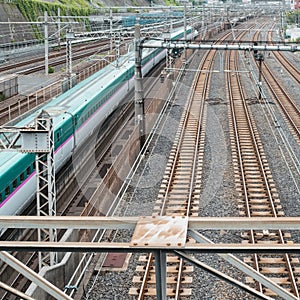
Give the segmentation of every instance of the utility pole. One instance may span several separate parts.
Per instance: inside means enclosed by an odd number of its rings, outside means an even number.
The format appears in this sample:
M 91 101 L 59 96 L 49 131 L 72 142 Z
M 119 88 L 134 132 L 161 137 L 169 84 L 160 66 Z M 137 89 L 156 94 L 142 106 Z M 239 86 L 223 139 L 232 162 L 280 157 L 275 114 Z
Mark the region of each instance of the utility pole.
M 48 31 L 48 14 L 46 10 L 44 13 L 44 31 L 45 49 L 45 75 L 48 75 L 48 69 L 49 61 L 48 63 L 49 53 L 49 48 Z
M 10 38 L 11 42 L 14 42 L 14 34 L 15 30 L 14 25 L 11 25 L 10 20 L 8 17 L 8 22 L 10 33 Z
M 109 12 L 110 28 L 110 52 L 112 52 L 113 48 L 113 21 L 112 8 L 110 8 Z
M 259 89 L 259 97 L 258 97 L 260 101 L 262 98 L 262 63 L 264 60 L 264 55 L 261 53 L 259 53 L 257 57 L 257 61 L 259 62 L 259 77 L 258 81 Z
M 68 84 L 68 89 L 70 89 L 73 87 L 72 76 L 72 40 L 76 39 L 75 38 L 75 36 L 74 32 L 67 32 L 66 35 L 67 46 L 66 49 L 66 69 Z
M 144 95 L 142 79 L 142 68 L 141 64 L 142 60 L 142 49 L 141 44 L 140 25 L 136 23 L 135 28 L 135 124 L 138 125 L 139 132 L 140 148 L 141 149 L 143 148 L 145 141 L 145 124 L 144 103 Z
M 58 47 L 60 50 L 60 45 L 61 47 L 60 42 L 60 33 L 61 29 L 60 18 L 60 9 L 58 6 L 58 22 L 57 20 L 58 28 L 58 35 L 57 33 L 58 41 Z
M 118 69 L 119 65 L 120 55 L 121 37 L 121 33 L 120 35 L 121 30 L 121 26 L 119 27 L 120 31 L 116 33 L 115 34 L 117 35 L 115 39 L 116 56 L 116 66 Z
M 173 21 L 172 14 L 173 16 L 172 8 L 170 8 L 169 18 L 170 24 L 170 35 L 172 33 L 173 29 Z
M 187 17 L 186 12 L 187 14 L 186 7 L 186 2 L 184 5 L 184 39 L 186 42 L 187 38 L 187 23 L 186 19 Z M 188 49 L 184 48 L 184 53 L 183 62 L 186 63 L 187 59 L 187 50 Z

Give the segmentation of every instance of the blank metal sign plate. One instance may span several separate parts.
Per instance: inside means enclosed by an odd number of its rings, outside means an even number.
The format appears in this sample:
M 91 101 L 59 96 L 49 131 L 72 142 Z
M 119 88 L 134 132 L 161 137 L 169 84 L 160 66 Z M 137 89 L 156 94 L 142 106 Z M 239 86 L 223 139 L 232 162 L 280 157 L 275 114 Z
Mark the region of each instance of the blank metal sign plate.
M 180 216 L 147 216 L 140 218 L 136 226 L 132 237 L 131 244 L 132 247 L 136 246 L 155 247 L 183 247 L 186 242 L 187 231 L 188 225 L 188 218 Z
M 22 149 L 27 152 L 37 152 L 46 153 L 50 151 L 49 137 L 49 133 L 46 131 L 42 132 L 36 131 L 30 131 L 26 132 L 22 132 L 22 137 L 23 141 L 22 145 L 23 145 Z

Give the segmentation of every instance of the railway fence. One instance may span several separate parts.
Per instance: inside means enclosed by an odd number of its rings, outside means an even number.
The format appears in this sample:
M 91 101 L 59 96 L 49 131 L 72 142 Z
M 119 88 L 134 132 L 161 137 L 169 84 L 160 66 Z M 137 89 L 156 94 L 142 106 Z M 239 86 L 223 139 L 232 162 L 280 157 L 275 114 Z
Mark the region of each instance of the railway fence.
M 63 86 L 65 81 L 65 77 L 49 85 L 31 93 L 27 95 L 18 95 L 9 99 L 11 104 L 7 105 L 3 104 L 4 108 L 0 108 L 0 125 L 10 122 L 15 123 L 18 119 L 21 115 L 23 119 L 25 114 L 32 113 L 32 110 L 39 107 L 39 105 L 45 104 L 48 101 L 62 94 L 64 90 Z M 87 78 L 93 74 L 100 70 L 110 63 L 115 60 L 115 56 L 109 55 L 104 58 L 98 61 L 94 64 L 84 69 L 76 74 L 76 81 L 80 82 Z

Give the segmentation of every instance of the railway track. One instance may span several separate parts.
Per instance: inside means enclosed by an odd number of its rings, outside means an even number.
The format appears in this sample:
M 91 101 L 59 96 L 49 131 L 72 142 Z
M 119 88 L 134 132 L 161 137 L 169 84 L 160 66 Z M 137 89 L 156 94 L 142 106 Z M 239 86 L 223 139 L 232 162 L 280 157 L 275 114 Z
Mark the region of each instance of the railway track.
M 268 65 L 267 63 L 263 63 L 262 74 L 265 81 L 270 90 L 275 102 L 280 110 L 292 134 L 300 146 L 300 111 L 299 107 L 296 103 L 292 97 L 284 87 L 281 82 Z M 295 79 L 299 85 L 300 82 L 300 74 L 299 70 L 292 65 L 285 57 L 284 55 L 279 52 L 274 52 L 275 57 L 286 70 L 290 73 L 291 77 Z M 271 41 L 271 34 L 272 33 L 268 32 L 268 41 L 272 42 Z
M 198 70 L 198 82 L 194 82 L 195 92 L 189 96 L 195 101 L 188 103 L 180 123 L 180 127 L 174 143 L 158 198 L 156 207 L 153 215 L 179 216 L 196 216 L 199 209 L 199 197 L 202 179 L 202 166 L 204 146 L 205 118 L 206 113 L 204 102 L 209 86 L 209 72 L 202 72 Z M 270 216 L 279 217 L 283 215 L 276 189 L 251 112 L 247 106 L 245 93 L 242 89 L 241 82 L 237 72 L 228 72 L 228 87 L 227 91 L 230 102 L 230 112 L 229 119 L 231 130 L 231 142 L 234 164 L 236 183 L 240 198 L 239 200 L 241 215 L 246 217 L 257 216 Z M 297 278 L 300 272 L 298 258 L 286 255 L 256 255 L 245 259 L 246 262 L 290 292 L 295 295 L 293 299 L 299 298 Z M 181 297 L 190 295 L 191 291 L 189 286 L 192 282 L 192 267 L 185 265 L 183 261 L 176 256 L 168 256 L 167 278 L 167 296 L 177 299 Z M 156 259 L 152 256 L 141 256 L 140 261 L 146 264 L 146 269 L 138 266 L 137 271 L 140 275 L 135 277 L 134 281 L 138 288 L 132 288 L 130 293 L 141 299 L 151 298 L 155 297 L 155 270 L 154 263 Z M 246 242 L 257 243 L 291 243 L 290 233 L 279 231 L 269 231 L 250 231 L 243 234 Z M 204 60 L 201 69 L 209 70 L 213 60 L 214 52 L 210 52 Z M 271 291 L 266 289 L 258 283 L 249 278 L 249 283 L 267 295 L 275 296 Z M 232 52 L 228 62 L 228 70 L 236 70 L 238 63 Z
M 246 217 L 272 217 L 276 218 L 284 215 L 273 179 L 253 116 L 249 108 L 246 103 L 246 95 L 242 85 L 239 73 L 233 71 L 238 69 L 239 62 L 237 54 L 231 51 L 227 58 L 227 69 L 232 71 L 227 74 L 227 93 L 230 104 L 229 118 L 231 146 L 234 164 L 234 171 L 236 184 L 236 188 L 239 194 L 239 203 L 240 215 Z M 245 261 L 258 271 L 289 292 L 290 292 L 290 299 L 299 299 L 299 284 L 297 280 L 300 274 L 299 263 L 298 258 L 286 254 L 278 255 L 262 255 L 256 254 L 250 257 L 246 257 Z M 255 231 L 251 230 L 242 235 L 245 243 L 259 244 L 271 243 L 275 244 L 292 243 L 291 237 L 289 232 L 264 230 L 265 231 Z M 248 282 L 261 292 L 269 296 L 276 296 L 273 292 L 251 278 L 248 278 Z
M 1 104 L 0 113 L 0 126 L 22 115 L 44 103 L 53 98 L 60 95 L 63 91 L 62 86 L 64 81 L 60 80 L 46 87 L 36 91 L 26 96 L 20 96 L 18 95 L 8 100 L 6 100 L 6 104 Z M 91 66 L 79 72 L 77 76 L 77 83 L 85 79 L 101 69 L 105 66 L 110 62 L 114 60 L 114 56 L 108 56 L 107 60 L 102 60 L 97 62 Z
M 300 73 L 299 69 L 294 66 L 291 62 L 282 52 L 278 51 L 274 51 L 273 53 L 275 57 L 280 63 L 288 72 L 295 81 L 299 84 L 300 84 Z M 272 31 L 269 31 L 267 35 L 267 41 L 272 43 Z
M 44 56 L 40 56 L 32 58 L 26 60 L 15 63 L 6 64 L 0 67 L 0 72 L 6 72 L 12 70 L 18 74 L 27 75 L 44 69 L 44 64 L 39 64 L 44 60 Z M 73 59 L 76 60 L 94 54 L 96 50 L 105 46 L 102 51 L 107 51 L 110 49 L 107 45 L 107 41 L 102 42 L 94 42 L 89 44 L 73 46 L 72 48 L 73 52 Z M 55 51 L 49 54 L 49 65 L 54 66 L 59 65 L 65 63 L 66 59 L 66 51 L 64 48 L 63 50 Z M 30 65 L 33 67 L 25 67 Z
M 62 79 L 27 95 L 17 95 L 6 100 L 0 103 L 0 126 L 35 108 L 56 96 L 60 95 L 63 91 L 63 81 Z M 101 69 L 108 64 L 115 60 L 115 54 L 109 54 L 88 67 L 77 71 L 76 80 L 80 82 Z M 7 70 L 22 66 L 23 69 L 16 73 L 24 75 L 27 75 L 44 69 L 44 65 L 35 65 L 32 67 L 28 67 L 24 70 L 24 66 L 35 64 L 40 62 L 43 58 L 38 58 L 36 59 L 32 59 L 25 62 L 21 62 L 14 65 L 5 66 L 1 69 Z M 82 50 L 82 46 L 77 49 L 77 54 L 73 55 L 73 59 L 79 59 L 93 55 L 101 50 L 101 53 L 105 53 L 110 49 L 105 43 L 93 43 L 88 51 L 84 46 Z M 65 52 L 60 54 L 53 54 L 54 60 L 53 62 L 50 61 L 49 65 L 55 66 L 65 63 Z M 121 54 L 126 52 L 124 45 L 120 50 Z M 56 58 L 59 56 L 63 56 L 63 58 Z M 79 53 L 83 50 L 84 53 Z M 99 51 L 96 51 L 97 47 Z
M 259 217 L 268 216 L 279 217 L 284 215 L 260 139 L 251 113 L 247 107 L 246 98 L 238 73 L 229 72 L 227 76 L 228 84 L 227 91 L 230 102 L 230 112 L 229 119 L 231 130 L 231 141 L 237 190 L 239 194 L 239 207 L 241 216 L 250 217 L 254 216 Z M 185 107 L 190 113 L 182 117 L 177 135 L 171 152 L 153 216 L 182 216 L 197 215 L 201 185 L 201 180 L 204 143 L 205 115 L 204 101 L 208 87 L 207 78 L 201 71 L 195 93 L 195 104 Z M 245 261 L 290 294 L 290 300 L 299 298 L 297 278 L 300 270 L 298 258 L 283 254 L 281 255 L 257 255 L 245 258 Z M 191 295 L 192 268 L 185 265 L 183 261 L 175 256 L 168 255 L 166 259 L 167 263 L 167 297 L 177 299 Z M 155 259 L 153 255 L 139 257 L 139 262 L 144 265 L 136 268 L 137 275 L 133 280 L 133 286 L 128 293 L 140 299 L 153 299 L 156 295 L 155 268 Z M 266 230 L 261 232 L 251 231 L 243 233 L 244 242 L 255 243 L 292 243 L 290 233 L 281 231 L 270 231 Z M 261 292 L 268 296 L 276 296 L 274 292 L 264 287 L 259 283 L 248 277 L 248 283 Z M 237 58 L 231 53 L 226 70 L 237 70 Z M 203 68 L 209 70 L 213 55 L 206 58 Z
M 91 182 L 96 182 L 95 178 L 101 171 L 101 162 L 105 157 L 110 155 L 111 146 L 118 133 L 123 126 L 129 122 L 132 117 L 133 105 L 129 103 L 124 109 L 119 112 L 121 116 L 114 118 L 103 130 L 101 137 L 101 144 L 99 139 L 97 145 L 94 145 L 95 140 L 93 137 L 90 144 L 88 143 L 78 152 L 74 158 L 72 163 L 62 170 L 57 180 L 57 191 L 58 195 L 57 202 L 57 215 L 80 215 L 84 207 L 85 202 L 88 195 L 87 191 L 91 186 Z M 1 262 L 0 273 L 2 281 L 6 273 L 11 275 L 6 278 L 5 282 L 18 290 L 26 291 L 30 283 L 24 276 L 14 271 L 7 265 Z M 38 273 L 38 260 L 37 253 L 26 252 L 24 255 L 17 252 L 13 254 L 27 266 Z M 24 240 L 36 240 L 36 231 L 27 230 L 25 235 L 21 237 Z M 16 298 L 8 293 L 0 294 L 0 299 L 7 300 Z M 58 231 L 58 239 L 61 238 L 65 230 Z M 92 185 L 94 191 L 96 188 L 94 183 Z M 83 172 L 85 176 L 78 176 Z M 82 179 L 80 183 L 78 180 L 79 177 Z
M 96 182 L 100 183 L 99 176 L 105 173 L 106 164 L 101 162 L 109 160 L 111 153 L 111 147 L 118 135 L 122 134 L 125 126 L 127 131 L 130 129 L 130 120 L 132 120 L 134 113 L 133 101 L 129 101 L 126 105 L 103 126 L 101 128 L 101 136 L 90 138 L 91 142 L 84 145 L 78 152 L 70 164 L 65 167 L 60 173 L 57 180 L 57 215 L 80 215 L 84 208 L 88 195 L 92 193 L 88 191 L 89 189 L 96 190 Z M 0 275 L 2 280 L 16 289 L 25 292 L 31 283 L 24 276 L 16 272 L 7 265 L 0 261 Z M 38 272 L 38 268 L 37 253 L 26 252 L 25 254 L 16 252 L 14 255 L 31 269 Z M 21 238 L 23 240 L 36 240 L 36 231 L 27 230 Z M 0 299 L 6 300 L 15 299 L 15 296 L 4 293 L 0 290 Z M 146 89 L 151 90 L 156 82 L 148 82 L 145 86 Z M 61 238 L 65 230 L 58 231 L 58 239 Z M 155 71 L 156 78 L 162 69 L 158 68 Z M 146 100 L 146 106 L 149 104 Z M 79 174 L 84 174 L 84 176 L 78 175 Z M 12 238 L 17 240 L 17 237 Z M 29 213 L 35 213 L 34 211 Z
M 199 210 L 200 192 L 202 180 L 202 167 L 204 151 L 206 112 L 205 100 L 209 89 L 211 73 L 209 71 L 213 67 L 216 51 L 210 51 L 205 54 L 200 63 L 185 107 L 169 157 L 152 217 L 159 216 L 197 216 Z M 191 290 L 193 267 L 186 264 L 182 258 L 170 254 L 166 256 L 167 268 L 166 296 L 172 299 L 179 299 L 182 297 L 187 297 L 191 295 Z M 148 256 L 140 256 L 139 261 L 144 266 L 138 265 L 136 269 L 137 275 L 133 279 L 133 287 L 129 289 L 129 294 L 140 300 L 156 298 L 155 258 L 152 253 Z M 225 35 L 222 39 L 226 39 L 231 33 Z
M 267 65 L 265 64 L 263 69 L 263 73 L 264 79 L 268 86 L 272 94 L 274 99 L 282 114 L 292 134 L 300 146 L 300 111 L 299 107 L 295 102 L 292 97 L 285 89 L 280 81 Z

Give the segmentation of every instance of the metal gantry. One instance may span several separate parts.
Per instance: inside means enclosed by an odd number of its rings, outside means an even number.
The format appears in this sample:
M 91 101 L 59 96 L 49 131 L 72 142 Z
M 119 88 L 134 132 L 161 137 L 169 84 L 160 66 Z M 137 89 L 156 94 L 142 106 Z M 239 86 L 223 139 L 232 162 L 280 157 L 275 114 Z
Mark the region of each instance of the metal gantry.
M 52 118 L 47 112 L 43 110 L 38 115 L 36 118 L 34 127 L 9 127 L 5 126 L 0 128 L 0 151 L 9 151 L 25 153 L 36 153 L 35 168 L 36 166 L 36 181 L 37 215 L 42 217 L 47 216 L 56 216 L 56 200 L 55 179 L 54 156 L 54 134 Z M 57 231 L 53 228 L 38 228 L 38 241 L 46 241 L 57 242 Z M 57 263 L 57 252 L 52 252 L 48 253 L 44 252 L 39 252 L 39 269 L 46 265 L 53 265 Z
M 176 48 L 181 49 L 191 49 L 198 50 L 196 49 L 211 50 L 232 50 L 255 51 L 282 51 L 295 52 L 300 51 L 300 46 L 295 44 L 287 45 L 266 45 L 268 44 L 255 45 L 250 43 L 248 44 L 244 43 L 228 44 L 224 43 L 218 44 L 203 42 L 199 42 L 199 43 L 188 40 L 168 40 L 170 41 L 163 40 L 159 41 L 157 40 L 151 43 L 147 41 L 142 42 L 140 46 L 143 48 L 161 48 L 172 49 Z
M 6 251 L 0 251 L 0 259 L 34 283 L 54 298 L 52 299 L 63 300 L 72 300 L 72 298 L 67 295 L 56 286 L 28 267 Z M 10 287 L 2 286 L 2 287 L 20 297 L 17 299 L 37 300 L 22 293 L 20 296 L 20 292 Z
M 224 50 L 235 50 L 252 51 L 256 53 L 259 51 L 286 51 L 293 52 L 300 51 L 300 46 L 294 44 L 290 45 L 257 45 L 253 43 L 251 44 L 227 44 L 225 43 L 221 44 L 207 43 L 203 42 L 197 43 L 187 39 L 179 40 L 171 40 L 165 33 L 163 40 L 155 40 L 155 41 L 141 38 L 140 30 L 140 26 L 136 24 L 135 31 L 135 124 L 139 126 L 141 150 L 145 141 L 145 132 L 144 99 L 144 94 L 142 82 L 142 73 L 141 69 L 142 55 L 142 48 L 154 48 L 167 49 L 166 60 L 166 68 L 167 72 L 171 72 L 175 57 L 180 56 L 183 50 L 186 54 L 186 49 Z M 184 55 L 184 62 L 188 58 Z M 261 86 L 258 87 L 261 94 Z M 186 22 L 184 27 L 186 32 Z M 260 69 L 261 65 L 262 60 L 260 62 Z M 259 55 L 262 56 L 261 52 Z
M 129 230 L 133 232 L 129 242 L 108 242 L 104 241 L 96 242 L 89 241 L 85 242 L 66 242 L 58 241 L 54 243 L 49 241 L 40 242 L 34 241 L 27 242 L 21 241 L 3 241 L 0 245 L 0 251 L 13 250 L 17 251 L 74 252 L 88 252 L 99 253 L 103 252 L 152 253 L 157 261 L 156 266 L 159 271 L 156 275 L 157 281 L 157 299 L 163 300 L 166 292 L 166 261 L 165 257 L 166 253 L 172 253 L 228 282 L 261 299 L 271 299 L 265 295 L 241 283 L 235 279 L 197 260 L 193 254 L 208 253 L 217 254 L 231 264 L 260 282 L 285 299 L 296 300 L 297 298 L 278 284 L 252 268 L 230 253 L 300 253 L 300 244 L 216 244 L 199 234 L 198 230 L 266 230 L 264 229 L 275 230 L 281 229 L 300 230 L 300 217 L 283 217 L 279 218 L 263 217 L 244 218 L 240 217 L 184 217 L 163 216 L 135 217 L 105 217 L 95 216 L 91 217 L 63 216 L 56 217 L 12 216 L 0 216 L 0 228 L 45 228 L 66 229 Z M 51 294 L 58 293 L 54 286 L 44 285 L 43 279 L 35 278 L 36 283 Z M 195 239 L 195 243 L 186 243 L 187 236 Z M 32 279 L 32 274 L 26 270 L 20 270 Z M 8 263 L 14 264 L 13 258 L 7 256 Z M 59 299 L 71 299 L 66 295 L 62 295 Z M 155 226 L 159 223 L 164 226 Z

